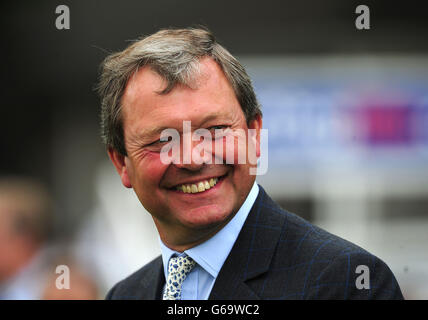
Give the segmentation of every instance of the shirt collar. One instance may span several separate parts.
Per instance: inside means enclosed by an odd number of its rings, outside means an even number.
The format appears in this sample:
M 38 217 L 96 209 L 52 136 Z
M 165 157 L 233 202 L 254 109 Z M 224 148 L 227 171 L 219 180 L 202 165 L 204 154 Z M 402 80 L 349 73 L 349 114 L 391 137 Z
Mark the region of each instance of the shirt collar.
M 219 272 L 231 250 L 252 207 L 258 195 L 259 187 L 255 181 L 246 199 L 241 207 L 232 219 L 217 233 L 211 238 L 195 247 L 189 249 L 181 253 L 174 251 L 169 248 L 159 239 L 164 269 L 165 278 L 167 278 L 168 264 L 170 258 L 174 255 L 180 256 L 181 255 L 186 254 L 192 258 L 199 265 L 212 276 L 216 278 Z

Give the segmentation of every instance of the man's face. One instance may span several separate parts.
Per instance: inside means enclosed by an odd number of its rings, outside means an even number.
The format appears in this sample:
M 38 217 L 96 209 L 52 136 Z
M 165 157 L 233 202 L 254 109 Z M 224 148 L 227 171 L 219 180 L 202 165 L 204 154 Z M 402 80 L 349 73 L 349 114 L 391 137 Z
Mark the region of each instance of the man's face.
M 200 61 L 201 74 L 194 89 L 178 84 L 171 92 L 162 95 L 158 93 L 166 87 L 166 82 L 148 67 L 141 68 L 129 81 L 122 100 L 122 111 L 125 142 L 127 156 L 121 157 L 116 151 L 110 150 L 109 154 L 119 173 L 125 186 L 133 188 L 143 206 L 152 214 L 162 240 L 187 241 L 188 235 L 192 233 L 195 242 L 203 233 L 207 235 L 213 230 L 217 230 L 230 220 L 241 206 L 254 183 L 255 176 L 249 174 L 249 168 L 255 166 L 248 163 L 242 164 L 215 164 L 214 160 L 209 164 L 183 164 L 182 157 L 179 163 L 162 163 L 160 153 L 162 143 L 158 143 L 162 129 L 171 128 L 177 130 L 182 138 L 183 130 L 183 121 L 190 121 L 192 131 L 201 128 L 208 129 L 214 135 L 215 129 L 225 129 L 231 132 L 236 129 L 244 130 L 248 137 L 248 128 L 255 129 L 258 134 L 261 127 L 261 118 L 259 117 L 247 124 L 244 114 L 231 86 L 219 66 L 211 58 L 205 58 Z M 202 192 L 192 193 L 182 192 L 184 186 L 208 182 L 212 179 L 218 179 L 216 185 Z M 258 149 L 259 133 L 254 144 Z M 200 142 L 193 142 L 193 148 Z

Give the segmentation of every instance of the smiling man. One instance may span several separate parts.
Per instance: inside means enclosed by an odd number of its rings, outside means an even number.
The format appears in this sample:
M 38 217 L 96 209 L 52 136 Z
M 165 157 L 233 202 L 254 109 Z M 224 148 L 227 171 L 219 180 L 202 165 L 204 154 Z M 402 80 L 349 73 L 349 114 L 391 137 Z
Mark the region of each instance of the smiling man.
M 262 129 L 262 114 L 249 78 L 241 64 L 205 29 L 165 29 L 138 41 L 123 51 L 109 56 L 103 63 L 99 86 L 102 103 L 102 131 L 109 155 L 125 187 L 133 189 L 142 204 L 152 216 L 159 234 L 162 255 L 113 287 L 107 295 L 108 299 L 344 299 L 402 299 L 397 282 L 389 269 L 382 261 L 360 248 L 310 224 L 276 205 L 255 181 L 250 169 L 256 168 L 256 164 L 250 160 L 251 152 L 260 157 L 260 133 Z M 171 150 L 165 148 L 170 141 L 161 138 L 164 130 L 172 130 L 178 134 L 180 156 L 170 161 L 163 160 Z M 201 152 L 192 152 L 198 147 L 199 141 L 187 139 L 189 134 L 203 129 L 213 137 Z M 358 283 L 356 268 L 361 265 L 367 266 L 370 273 L 363 284 Z M 190 132 L 184 131 L 185 124 L 189 124 Z M 244 161 L 238 161 L 244 149 Z M 226 159 L 231 153 L 233 162 Z

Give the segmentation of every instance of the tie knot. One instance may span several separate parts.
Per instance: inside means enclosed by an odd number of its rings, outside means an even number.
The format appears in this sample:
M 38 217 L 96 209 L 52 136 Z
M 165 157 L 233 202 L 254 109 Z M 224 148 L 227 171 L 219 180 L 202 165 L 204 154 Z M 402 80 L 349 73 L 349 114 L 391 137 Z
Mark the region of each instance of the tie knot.
M 195 265 L 195 261 L 190 257 L 186 255 L 185 256 L 173 257 L 170 259 L 169 264 L 168 272 L 171 273 L 179 273 L 187 275 L 192 269 Z
M 191 257 L 184 255 L 185 256 L 173 257 L 171 258 L 168 264 L 168 275 L 166 283 L 166 286 L 163 298 L 165 300 L 177 300 L 181 299 L 181 287 L 186 277 L 195 265 L 195 261 Z

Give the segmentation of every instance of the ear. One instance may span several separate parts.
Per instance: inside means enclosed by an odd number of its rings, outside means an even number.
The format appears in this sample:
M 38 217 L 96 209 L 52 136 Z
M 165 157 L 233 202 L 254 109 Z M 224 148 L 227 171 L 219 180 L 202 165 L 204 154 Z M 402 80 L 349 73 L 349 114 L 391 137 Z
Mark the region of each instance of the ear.
M 262 128 L 262 118 L 260 114 L 257 114 L 254 119 L 249 122 L 248 127 L 250 129 L 256 130 L 255 142 L 256 148 L 256 156 L 259 157 L 260 157 L 260 131 Z
M 121 154 L 116 150 L 110 147 L 108 149 L 108 154 L 110 159 L 114 165 L 121 179 L 123 185 L 127 188 L 132 188 L 128 173 L 127 161 L 125 161 L 126 156 L 125 156 Z

